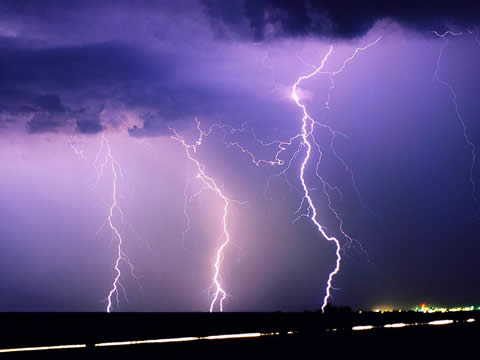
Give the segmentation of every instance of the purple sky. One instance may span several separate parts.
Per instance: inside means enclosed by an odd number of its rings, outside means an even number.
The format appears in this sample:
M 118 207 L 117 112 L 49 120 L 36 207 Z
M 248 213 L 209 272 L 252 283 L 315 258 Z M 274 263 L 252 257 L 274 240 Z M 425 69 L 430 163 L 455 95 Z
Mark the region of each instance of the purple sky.
M 226 7 L 220 2 L 206 0 L 169 2 L 89 1 L 65 6 L 65 2 L 4 1 L 0 7 L 0 164 L 0 286 L 4 295 L 0 300 L 0 311 L 104 311 L 115 274 L 117 239 L 105 223 L 112 201 L 112 170 L 107 166 L 99 178 L 97 157 L 104 136 L 121 170 L 117 182 L 117 198 L 124 217 L 116 210 L 112 219 L 122 234 L 123 250 L 134 266 L 137 279 L 133 279 L 125 262 L 120 262 L 122 287 L 114 311 L 207 311 L 212 299 L 213 262 L 222 238 L 223 201 L 212 191 L 205 190 L 189 203 L 190 229 L 182 240 L 187 221 L 184 213 L 186 185 L 187 197 L 202 189 L 194 164 L 187 159 L 181 144 L 170 137 L 172 126 L 192 144 L 196 139 L 195 115 L 205 130 L 215 123 L 225 125 L 225 130 L 214 130 L 194 154 L 228 197 L 242 203 L 231 203 L 228 220 L 231 242 L 225 250 L 221 269 L 226 311 L 292 311 L 317 310 L 322 306 L 326 281 L 335 261 L 335 247 L 321 236 L 306 216 L 292 224 L 303 196 L 299 175 L 303 149 L 284 176 L 277 176 L 286 166 L 255 166 L 248 155 L 224 142 L 237 142 L 260 158 L 273 159 L 276 146 L 262 147 L 254 138 L 268 142 L 287 139 L 300 132 L 302 113 L 291 97 L 291 89 L 298 77 L 312 72 L 333 44 L 333 51 L 323 70 L 333 72 L 358 48 L 383 39 L 354 58 L 336 78 L 328 109 L 325 105 L 330 84 L 327 74 L 320 74 L 302 83 L 298 92 L 313 118 L 337 131 L 334 142 L 326 128 L 316 127 L 314 134 L 323 154 L 317 173 L 340 191 L 330 190 L 331 205 L 343 218 L 343 228 L 355 241 L 348 247 L 315 172 L 319 152 L 314 152 L 305 174 L 320 221 L 342 244 L 342 268 L 334 279 L 331 303 L 367 309 L 386 304 L 408 307 L 421 302 L 444 304 L 480 304 L 477 263 L 479 251 L 480 215 L 470 178 L 477 184 L 480 166 L 471 167 L 472 155 L 448 85 L 453 88 L 469 142 L 480 144 L 479 106 L 476 96 L 480 93 L 478 9 L 454 9 L 439 4 L 436 10 L 379 7 L 370 9 L 368 22 L 356 8 L 322 8 L 271 1 L 237 1 Z M 299 139 L 281 155 L 288 162 L 301 143 Z M 462 34 L 439 38 L 430 30 L 448 30 Z M 436 81 L 433 76 L 442 50 Z

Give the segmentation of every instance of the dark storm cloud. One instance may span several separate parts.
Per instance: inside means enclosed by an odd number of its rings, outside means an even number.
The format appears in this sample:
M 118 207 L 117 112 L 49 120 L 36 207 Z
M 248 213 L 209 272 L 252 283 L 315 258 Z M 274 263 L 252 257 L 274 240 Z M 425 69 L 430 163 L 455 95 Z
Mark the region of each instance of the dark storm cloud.
M 97 109 L 91 105 L 89 108 L 83 108 L 72 113 L 76 120 L 76 125 L 75 129 L 79 132 L 85 134 L 95 134 L 104 130 L 104 126 L 101 122 L 100 115 L 104 107 L 102 106 Z
M 49 94 L 38 96 L 33 100 L 32 105 L 26 105 L 22 106 L 21 111 L 28 113 L 28 112 L 33 113 L 33 117 L 27 123 L 27 128 L 31 133 L 50 132 L 54 132 L 65 126 L 68 118 L 65 113 L 65 108 L 58 95 Z
M 143 127 L 139 127 L 135 125 L 127 131 L 131 136 L 138 137 L 153 136 L 166 135 L 171 133 L 161 113 L 147 113 L 142 116 L 143 123 Z
M 86 119 L 84 120 L 77 120 L 76 124 L 77 128 L 80 133 L 90 134 L 94 134 L 99 132 L 103 130 L 103 126 L 95 119 Z
M 217 120 L 228 118 L 238 123 L 261 117 L 276 105 L 261 99 L 248 88 L 253 81 L 245 79 L 229 85 L 229 58 L 224 58 L 230 49 L 225 49 L 211 38 L 211 30 L 198 1 L 182 1 L 172 3 L 116 1 L 90 1 L 80 2 L 48 1 L 26 1 L 5 1 L 0 4 L 0 102 L 5 106 L 3 112 L 30 116 L 26 129 L 31 132 L 74 131 L 92 134 L 130 120 L 122 111 L 127 111 L 145 123 L 129 131 L 133 136 L 152 136 L 165 135 L 168 123 L 191 121 L 195 115 L 213 117 Z M 101 117 L 92 104 L 120 104 L 114 115 Z M 56 94 L 54 98 L 47 94 Z
M 129 46 L 113 43 L 104 43 L 76 47 L 46 48 L 37 49 L 12 47 L 2 49 L 2 55 L 0 59 L 0 77 L 2 81 L 1 87 L 18 87 L 22 85 L 35 85 L 63 87 L 80 87 L 100 85 L 106 86 L 121 82 L 148 76 L 148 71 L 150 67 L 140 49 Z
M 450 25 L 465 27 L 471 27 L 480 24 L 480 2 L 470 0 L 448 1 L 424 1 L 408 0 L 404 1 L 362 0 L 244 0 L 235 1 L 235 6 L 226 6 L 225 2 L 216 0 L 202 0 L 212 20 L 215 27 L 219 29 L 219 23 L 224 24 L 239 33 L 246 34 L 245 24 L 249 27 L 254 38 L 261 40 L 268 36 L 273 32 L 272 36 L 300 36 L 313 34 L 326 37 L 343 38 L 352 38 L 364 35 L 377 22 L 381 20 L 392 20 L 410 28 L 421 31 L 441 30 Z
M 129 41 L 133 43 L 147 43 L 151 40 L 152 30 L 157 31 L 161 36 L 168 32 L 170 27 L 177 27 L 182 17 L 199 16 L 199 6 L 197 1 L 152 1 L 146 0 L 132 1 L 128 0 L 80 1 L 49 0 L 45 1 L 27 0 L 5 0 L 0 3 L 0 34 L 5 32 L 26 38 L 30 38 L 30 42 L 52 45 L 75 45 L 98 43 L 114 40 Z
M 310 34 L 347 38 L 362 35 L 379 20 L 389 18 L 416 29 L 436 29 L 448 23 L 466 25 L 476 24 L 480 7 L 473 2 L 457 1 L 453 5 L 440 2 L 423 2 L 419 4 L 409 1 L 393 5 L 378 1 L 299 1 L 247 0 L 226 2 L 214 0 L 203 0 L 203 9 L 196 2 L 182 1 L 174 3 L 111 1 L 98 2 L 26 1 L 4 1 L 0 6 L 0 101 L 4 106 L 3 112 L 32 114 L 28 129 L 33 132 L 48 131 L 59 131 L 63 128 L 91 134 L 115 125 L 115 119 L 103 117 L 103 124 L 97 110 L 90 108 L 92 104 L 121 103 L 125 110 L 132 110 L 144 123 L 129 130 L 132 136 L 152 136 L 165 135 L 169 122 L 190 121 L 196 115 L 220 120 L 227 119 L 236 124 L 266 118 L 279 105 L 274 100 L 260 96 L 260 90 L 255 89 L 255 79 L 240 79 L 229 85 L 231 68 L 223 67 L 225 63 L 241 68 L 242 63 L 236 63 L 233 56 L 225 55 L 231 50 L 222 43 L 213 41 L 204 13 L 208 15 L 215 31 L 220 32 L 228 27 L 244 37 L 253 36 L 258 39 L 274 36 L 297 36 Z M 55 94 L 61 103 L 51 98 L 43 98 L 47 94 Z M 52 108 L 43 110 L 42 105 Z M 65 113 L 59 112 L 61 105 Z
M 7 109 L 4 105 L 0 104 L 0 128 L 2 128 L 2 129 L 7 127 L 7 125 L 11 124 L 15 121 L 8 115 L 10 115 L 7 110 Z
M 25 104 L 16 109 L 11 107 L 0 106 L 0 127 L 5 128 L 15 122 L 16 116 L 31 116 L 31 118 L 26 124 L 27 130 L 31 133 L 58 132 L 68 128 L 75 124 L 75 130 L 80 133 L 89 134 L 94 134 L 103 130 L 100 117 L 100 111 L 96 111 L 89 108 L 83 108 L 79 110 L 73 110 L 65 106 L 58 95 L 47 94 L 38 96 L 29 104 Z
M 157 111 L 147 113 L 142 115 L 143 127 L 135 126 L 129 129 L 129 135 L 137 137 L 160 136 L 171 134 L 169 127 L 173 127 L 178 130 L 186 124 L 191 124 L 196 116 L 203 120 L 207 118 L 213 122 L 228 124 L 238 128 L 246 122 L 251 124 L 259 123 L 264 125 L 278 123 L 288 124 L 288 120 L 295 116 L 295 108 L 284 103 L 275 98 L 265 98 L 258 95 L 255 90 L 250 91 L 233 86 L 227 89 L 221 86 L 214 86 L 210 84 L 190 84 L 181 88 L 174 84 L 168 83 L 156 91 L 140 92 L 136 96 L 132 96 L 129 100 L 146 107 L 158 109 Z M 276 113 L 280 108 L 282 112 Z
M 197 56 L 192 57 L 190 48 L 179 48 L 174 51 L 166 49 L 159 50 L 117 41 L 97 44 L 47 47 L 24 47 L 25 39 L 10 42 L 1 49 L 0 64 L 0 102 L 5 106 L 5 110 L 13 114 L 31 114 L 26 130 L 33 133 L 71 130 L 94 135 L 110 125 L 116 127 L 120 118 L 103 118 L 102 124 L 99 111 L 94 109 L 92 104 L 104 104 L 118 101 L 128 110 L 135 112 L 144 123 L 139 127 L 132 128 L 129 132 L 132 136 L 157 136 L 166 135 L 170 122 L 177 122 L 176 128 L 183 126 L 179 122 L 192 121 L 194 116 L 211 117 L 217 120 L 227 119 L 236 124 L 263 118 L 277 106 L 275 100 L 258 97 L 247 87 L 255 82 L 244 78 L 233 86 L 222 79 L 226 72 L 220 73 L 223 59 L 209 53 L 202 62 L 197 62 Z M 219 75 L 212 80 L 211 75 L 214 70 Z
M 51 113 L 64 113 L 65 109 L 60 99 L 57 95 L 40 95 L 42 96 L 38 96 L 35 100 L 35 103 L 39 108 L 41 110 L 47 111 Z
M 65 118 L 62 116 L 58 116 L 54 114 L 46 112 L 40 112 L 35 114 L 31 120 L 27 122 L 27 129 L 32 133 L 50 132 L 54 132 L 65 126 L 66 122 Z
M 139 48 L 116 43 L 105 43 L 71 47 L 33 48 L 18 46 L 19 42 L 11 41 L 1 49 L 0 64 L 0 100 L 2 104 L 0 111 L 12 114 L 32 114 L 32 118 L 27 124 L 28 131 L 35 133 L 49 131 L 57 131 L 75 121 L 77 131 L 84 133 L 95 133 L 104 129 L 100 123 L 98 111 L 85 107 L 84 102 L 104 102 L 120 95 L 133 83 L 140 87 L 151 80 L 153 74 L 162 74 L 160 65 L 153 70 L 146 55 Z

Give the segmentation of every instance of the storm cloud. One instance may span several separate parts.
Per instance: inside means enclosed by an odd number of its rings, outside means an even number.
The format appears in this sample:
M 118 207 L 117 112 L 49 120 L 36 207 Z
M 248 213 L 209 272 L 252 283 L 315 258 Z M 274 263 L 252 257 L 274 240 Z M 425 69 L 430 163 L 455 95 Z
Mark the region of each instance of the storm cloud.
M 9 114 L 10 124 L 15 122 L 15 115 L 31 115 L 25 127 L 31 133 L 71 131 L 89 134 L 97 133 L 108 127 L 117 127 L 125 116 L 120 114 L 115 118 L 104 115 L 97 109 L 107 107 L 111 104 L 122 104 L 121 108 L 132 113 L 140 124 L 134 126 L 126 121 L 132 136 L 156 136 L 168 134 L 168 123 L 176 122 L 180 128 L 186 121 L 191 122 L 194 116 L 208 117 L 217 121 L 227 119 L 236 124 L 263 118 L 278 105 L 278 100 L 261 95 L 264 88 L 239 74 L 232 79 L 231 68 L 227 65 L 232 60 L 236 62 L 240 50 L 223 44 L 215 45 L 213 40 L 206 39 L 208 47 L 192 53 L 191 45 L 181 42 L 175 51 L 148 45 L 141 42 L 133 43 L 120 40 L 90 44 L 25 46 L 32 43 L 21 37 L 2 42 L 0 64 L 0 102 L 2 106 L 0 113 Z M 249 116 L 239 113 L 240 109 L 250 111 Z M 226 58 L 224 50 L 232 50 Z M 9 123 L 3 121 L 3 127 L 8 127 Z M 257 66 L 259 71 L 265 73 L 264 69 Z M 202 29 L 208 34 L 208 26 Z
M 216 0 L 202 0 L 214 26 L 221 30 L 221 25 L 225 25 L 232 30 L 243 35 L 249 35 L 256 40 L 279 37 L 316 35 L 325 38 L 332 38 L 349 39 L 365 35 L 376 23 L 383 20 L 395 22 L 417 31 L 443 31 L 450 26 L 469 27 L 477 26 L 480 21 L 480 3 L 471 0 L 449 1 L 421 1 L 409 0 L 396 2 L 377 0 L 301 0 L 297 1 L 285 0 L 240 0 L 234 1 L 234 5 Z
M 277 98 L 266 96 L 268 75 L 275 82 L 280 73 L 264 63 L 270 50 L 247 46 L 254 40 L 277 39 L 281 48 L 283 39 L 313 36 L 334 39 L 350 39 L 364 35 L 380 20 L 392 21 L 419 31 L 441 30 L 449 26 L 471 27 L 479 23 L 480 4 L 463 0 L 452 3 L 407 1 L 393 4 L 379 1 L 309 1 L 238 0 L 229 2 L 210 0 L 161 3 L 142 1 L 134 6 L 130 1 L 70 2 L 51 0 L 46 2 L 28 1 L 4 1 L 0 6 L 0 113 L 1 128 L 8 129 L 28 116 L 25 126 L 29 133 L 66 131 L 93 134 L 125 122 L 123 128 L 135 137 L 167 135 L 169 122 L 181 127 L 195 116 L 238 125 L 248 122 L 263 121 L 281 105 L 286 118 L 295 110 Z M 233 71 L 245 65 L 248 58 L 257 59 L 257 75 L 248 79 Z M 101 113 L 98 109 L 116 105 L 120 103 L 123 113 L 116 112 L 115 118 Z M 53 93 L 59 108 L 42 108 L 40 101 L 53 101 Z

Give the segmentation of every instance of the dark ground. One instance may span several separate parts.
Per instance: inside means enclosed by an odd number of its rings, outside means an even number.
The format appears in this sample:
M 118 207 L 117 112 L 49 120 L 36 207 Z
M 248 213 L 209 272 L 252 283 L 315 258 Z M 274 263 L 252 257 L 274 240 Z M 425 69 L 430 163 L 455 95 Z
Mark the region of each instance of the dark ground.
M 114 314 L 82 313 L 71 314 L 65 313 L 20 313 L 0 314 L 0 348 L 73 344 L 88 344 L 86 349 L 41 351 L 10 354 L 0 354 L 0 358 L 7 357 L 20 357 L 57 359 L 84 358 L 92 359 L 127 358 L 163 358 L 226 359 L 237 358 L 252 359 L 290 358 L 297 359 L 323 358 L 327 355 L 339 358 L 396 358 L 400 357 L 430 359 L 452 357 L 458 359 L 477 359 L 480 339 L 480 311 L 468 312 L 423 314 L 414 312 L 374 313 L 331 312 L 324 315 L 320 313 L 176 313 L 170 314 L 154 313 L 118 313 Z M 202 340 L 181 343 L 147 344 L 99 348 L 92 345 L 101 342 L 136 340 L 243 333 L 250 332 L 279 332 L 279 335 L 256 338 L 225 340 Z M 430 325 L 420 325 L 394 329 L 383 328 L 384 324 L 401 323 L 428 323 L 432 320 L 455 320 L 453 324 L 436 326 Z M 352 326 L 371 325 L 380 327 L 370 330 L 352 332 Z M 475 322 L 464 322 L 473 317 Z M 288 330 L 296 333 L 288 335 Z

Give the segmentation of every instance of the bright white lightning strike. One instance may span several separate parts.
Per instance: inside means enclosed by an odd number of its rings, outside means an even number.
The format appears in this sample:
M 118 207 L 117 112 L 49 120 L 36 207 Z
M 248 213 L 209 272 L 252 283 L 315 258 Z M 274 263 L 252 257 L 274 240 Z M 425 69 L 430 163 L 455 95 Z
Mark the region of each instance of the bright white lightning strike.
M 213 191 L 221 198 L 224 203 L 224 207 L 222 221 L 224 237 L 224 240 L 217 250 L 214 265 L 214 271 L 213 284 L 215 287 L 215 294 L 211 302 L 209 310 L 212 313 L 218 301 L 218 306 L 220 311 L 223 311 L 223 303 L 227 295 L 226 291 L 222 288 L 220 272 L 220 267 L 222 263 L 224 255 L 223 252 L 230 241 L 230 235 L 228 231 L 228 226 L 227 222 L 229 206 L 231 201 L 222 191 L 217 185 L 214 179 L 205 174 L 204 167 L 200 162 L 192 156 L 191 151 L 195 152 L 197 151 L 197 147 L 201 145 L 205 136 L 208 136 L 211 130 L 207 132 L 203 131 L 200 127 L 200 123 L 196 117 L 195 120 L 197 128 L 200 134 L 196 142 L 192 145 L 187 144 L 182 136 L 177 133 L 175 129 L 170 128 L 174 134 L 171 138 L 180 142 L 184 147 L 187 158 L 193 162 L 198 172 L 196 177 L 206 186 Z
M 362 48 L 357 48 L 351 57 L 346 59 L 340 69 L 334 72 L 321 72 L 334 47 L 330 46 L 329 50 L 322 60 L 321 64 L 314 71 L 307 75 L 300 76 L 296 81 L 292 87 L 291 97 L 303 112 L 301 133 L 302 141 L 307 150 L 300 169 L 300 179 L 304 193 L 300 207 L 301 208 L 306 199 L 308 206 L 307 215 L 300 215 L 300 217 L 307 216 L 311 219 L 323 237 L 329 241 L 335 244 L 336 252 L 335 250 L 336 258 L 335 267 L 330 273 L 328 277 L 323 303 L 321 308 L 323 312 L 331 295 L 332 283 L 334 276 L 340 271 L 341 255 L 340 253 L 341 247 L 339 240 L 335 237 L 327 234 L 324 227 L 317 221 L 317 210 L 310 195 L 310 191 L 305 180 L 305 169 L 310 159 L 312 148 L 312 144 L 309 140 L 310 137 L 320 153 L 320 160 L 322 153 L 318 144 L 315 139 L 313 134 L 314 126 L 317 125 L 327 128 L 333 136 L 336 132 L 328 126 L 317 122 L 308 114 L 306 107 L 301 101 L 300 97 L 297 92 L 298 88 L 303 81 L 312 77 L 318 74 L 329 74 L 331 85 L 328 92 L 328 96 L 326 104 L 328 109 L 331 91 L 334 87 L 333 77 L 342 72 L 348 62 L 352 61 L 359 52 L 367 49 L 380 41 L 381 37 L 378 37 L 375 41 Z M 352 239 L 343 229 L 343 222 L 338 213 L 333 209 L 326 187 L 332 188 L 318 173 L 318 161 L 317 166 L 316 175 L 322 181 L 324 193 L 327 197 L 330 211 L 332 211 L 339 222 L 342 235 L 351 243 Z M 347 171 L 349 170 L 344 163 L 332 149 L 332 151 L 342 162 Z M 352 176 L 352 180 L 354 175 L 350 172 Z
M 345 60 L 339 70 L 332 72 L 321 72 L 328 58 L 334 49 L 332 45 L 322 61 L 321 65 L 309 74 L 298 78 L 292 88 L 291 97 L 302 110 L 303 114 L 301 133 L 295 135 L 286 141 L 274 141 L 266 144 L 253 134 L 256 141 L 263 146 L 277 145 L 277 151 L 273 160 L 258 160 L 253 153 L 241 145 L 238 141 L 229 142 L 224 139 L 225 145 L 235 147 L 248 155 L 256 166 L 264 164 L 275 166 L 285 166 L 285 161 L 279 157 L 296 139 L 301 139 L 303 145 L 296 150 L 284 169 L 275 176 L 284 175 L 297 155 L 302 151 L 304 145 L 308 149 L 301 165 L 300 178 L 303 190 L 303 197 L 298 212 L 306 201 L 308 205 L 308 213 L 299 216 L 294 222 L 299 218 L 305 216 L 309 217 L 316 226 L 318 230 L 327 240 L 336 243 L 336 265 L 334 269 L 329 275 L 322 310 L 326 307 L 332 287 L 333 278 L 340 270 L 341 255 L 340 254 L 341 246 L 338 239 L 328 235 L 316 218 L 317 212 L 310 195 L 310 191 L 306 183 L 304 173 L 312 152 L 312 145 L 309 140 L 310 137 L 320 153 L 320 160 L 322 153 L 320 147 L 313 135 L 314 126 L 318 125 L 328 129 L 333 136 L 338 132 L 323 124 L 316 122 L 307 112 L 306 106 L 302 104 L 297 89 L 301 82 L 318 74 L 328 74 L 332 85 L 329 89 L 328 98 L 334 86 L 333 77 L 342 72 L 348 62 L 352 61 L 358 53 L 376 44 L 382 37 L 378 37 L 375 41 L 362 48 L 357 48 L 351 57 Z M 191 145 L 187 144 L 182 136 L 177 133 L 175 129 L 171 129 L 175 135 L 171 137 L 178 141 L 184 146 L 187 157 L 194 163 L 198 171 L 197 177 L 202 181 L 204 185 L 214 191 L 224 202 L 223 227 L 225 240 L 218 249 L 214 266 L 215 272 L 213 282 L 216 288 L 215 295 L 210 306 L 211 313 L 218 300 L 220 311 L 223 311 L 223 302 L 226 297 L 226 293 L 221 285 L 220 266 L 223 259 L 223 251 L 231 239 L 227 227 L 228 208 L 230 201 L 219 188 L 213 179 L 205 174 L 203 165 L 193 157 L 191 151 L 196 152 L 198 147 L 202 144 L 204 138 L 210 135 L 214 128 L 225 130 L 226 126 L 215 124 L 207 131 L 203 131 L 200 127 L 200 123 L 196 117 L 195 119 L 200 136 L 195 143 Z M 354 241 L 343 229 L 343 221 L 338 213 L 333 209 L 327 189 L 340 191 L 335 187 L 330 186 L 318 173 L 318 161 L 316 174 L 323 184 L 323 191 L 327 197 L 329 210 L 332 211 L 339 223 L 340 231 L 350 245 Z M 185 201 L 184 212 L 187 222 L 186 228 L 182 233 L 183 239 L 190 226 L 190 219 L 187 211 L 188 205 L 193 197 L 197 196 L 202 190 L 188 197 L 187 193 L 188 183 L 184 192 Z M 345 168 L 351 175 L 355 186 L 353 174 L 344 161 L 332 150 L 335 156 L 341 161 Z M 245 130 L 242 125 L 242 129 L 230 129 L 231 133 Z
M 107 217 L 104 224 L 108 224 L 113 234 L 117 241 L 115 265 L 114 264 L 115 276 L 112 285 L 107 297 L 107 308 L 106 310 L 109 314 L 112 310 L 112 299 L 115 295 L 117 306 L 119 302 L 119 289 L 121 289 L 126 299 L 126 292 L 120 281 L 121 274 L 120 265 L 122 260 L 129 266 L 130 272 L 135 279 L 134 271 L 134 267 L 122 249 L 123 240 L 120 232 L 113 222 L 114 210 L 118 211 L 123 218 L 123 213 L 118 203 L 117 196 L 117 180 L 118 176 L 117 171 L 121 173 L 121 169 L 119 165 L 112 155 L 110 144 L 104 135 L 102 135 L 100 149 L 93 166 L 97 169 L 98 177 L 97 181 L 103 174 L 104 168 L 110 163 L 113 178 L 112 179 L 112 202 L 109 209 Z M 97 166 L 98 160 L 103 149 L 105 149 L 105 158 L 98 168 Z
M 284 175 L 300 152 L 306 147 L 307 151 L 301 165 L 300 178 L 302 184 L 303 196 L 298 213 L 304 203 L 308 202 L 308 213 L 299 216 L 294 222 L 299 218 L 305 216 L 309 217 L 316 226 L 318 230 L 327 240 L 335 243 L 336 249 L 336 264 L 334 269 L 329 275 L 322 310 L 326 307 L 332 287 L 333 278 L 340 270 L 341 255 L 340 254 L 341 246 L 338 239 L 327 234 L 325 228 L 316 220 L 317 212 L 310 194 L 310 190 L 306 184 L 304 173 L 311 155 L 312 147 L 311 139 L 319 151 L 320 157 L 315 174 L 321 181 L 323 185 L 323 191 L 327 197 L 329 210 L 334 214 L 339 223 L 339 230 L 350 245 L 354 240 L 343 230 L 343 220 L 333 207 L 327 189 L 340 191 L 326 182 L 318 173 L 318 168 L 322 153 L 319 145 L 316 141 L 313 134 L 314 126 L 317 125 L 328 129 L 333 137 L 338 133 L 327 125 L 316 122 L 307 112 L 306 106 L 301 103 L 301 97 L 297 92 L 302 81 L 319 74 L 328 74 L 332 85 L 329 89 L 328 98 L 334 86 L 333 77 L 343 71 L 348 62 L 352 61 L 358 53 L 376 44 L 382 37 L 378 37 L 375 41 L 362 48 L 357 48 L 351 57 L 345 60 L 339 70 L 332 72 L 321 72 L 333 49 L 332 45 L 319 67 L 314 67 L 314 71 L 307 75 L 299 77 L 292 88 L 291 97 L 302 110 L 303 114 L 301 132 L 295 135 L 286 141 L 273 141 L 269 143 L 265 143 L 257 138 L 253 132 L 255 140 L 261 145 L 266 147 L 276 144 L 277 150 L 273 160 L 257 159 L 253 153 L 235 141 L 231 142 L 224 139 L 225 145 L 237 148 L 248 155 L 257 167 L 263 164 L 275 166 L 287 165 L 280 173 L 274 176 Z M 228 209 L 231 200 L 226 197 L 212 178 L 206 175 L 202 164 L 192 156 L 192 151 L 196 153 L 197 147 L 201 145 L 205 137 L 209 136 L 215 127 L 225 131 L 226 126 L 215 124 L 207 131 L 201 130 L 199 120 L 195 119 L 200 136 L 194 144 L 187 144 L 182 136 L 177 133 L 175 129 L 171 129 L 175 135 L 171 138 L 178 141 L 184 146 L 187 157 L 194 163 L 198 171 L 197 178 L 201 180 L 204 185 L 215 192 L 224 202 L 223 229 L 225 240 L 217 250 L 213 283 L 216 288 L 215 295 L 210 305 L 210 313 L 218 302 L 220 311 L 223 311 L 223 302 L 226 297 L 226 293 L 221 285 L 220 268 L 223 258 L 223 251 L 230 241 L 227 225 Z M 187 210 L 189 204 L 193 198 L 199 195 L 203 189 L 188 197 L 187 190 L 190 184 L 187 184 L 184 193 L 185 200 L 184 213 L 187 222 L 186 227 L 182 234 L 183 239 L 190 226 L 190 220 Z M 296 139 L 301 139 L 302 143 L 287 163 L 279 157 Z M 346 164 L 335 152 L 331 141 L 332 151 L 336 158 L 340 160 L 351 176 L 355 187 L 353 174 Z M 241 129 L 231 129 L 230 132 L 245 131 L 243 125 Z
M 360 249 L 368 258 L 369 256 L 365 249 L 363 247 L 360 242 L 351 237 L 343 228 L 344 222 L 338 211 L 334 209 L 329 191 L 336 191 L 340 197 L 344 197 L 342 193 L 338 187 L 330 185 L 319 173 L 319 168 L 322 158 L 323 154 L 320 147 L 312 132 L 312 140 L 316 147 L 318 152 L 320 155 L 316 165 L 315 173 L 317 178 L 321 181 L 323 190 L 323 194 L 324 193 L 327 199 L 328 207 L 331 212 L 335 217 L 339 224 L 338 228 L 342 235 L 347 241 L 345 248 L 346 247 L 350 247 L 354 241 L 358 245 Z M 330 149 L 337 159 L 343 164 L 345 169 L 351 176 L 353 186 L 360 200 L 360 204 L 362 201 L 355 183 L 353 171 L 351 171 L 344 160 L 336 154 L 333 145 L 333 140 L 337 132 L 325 125 L 315 122 L 315 125 L 325 126 L 330 131 L 331 135 Z M 301 205 L 297 212 L 299 212 L 302 206 L 302 203 Z
M 305 105 L 301 103 L 297 93 L 297 88 L 301 83 L 301 82 L 314 76 L 321 71 L 325 63 L 333 50 L 332 44 L 324 57 L 319 67 L 310 74 L 299 77 L 292 87 L 292 98 L 296 101 L 297 106 L 301 108 L 303 113 L 302 122 L 302 132 L 301 134 L 303 142 L 307 149 L 304 159 L 301 165 L 300 174 L 300 178 L 304 193 L 304 197 L 307 201 L 311 219 L 323 237 L 330 241 L 335 243 L 336 249 L 336 264 L 334 270 L 329 275 L 327 283 L 326 294 L 324 298 L 323 304 L 321 308 L 323 312 L 330 296 L 331 284 L 334 276 L 339 272 L 341 259 L 340 250 L 341 246 L 339 240 L 332 236 L 330 236 L 326 233 L 324 228 L 317 220 L 317 211 L 312 199 L 307 185 L 306 185 L 304 173 L 305 173 L 305 168 L 308 163 L 311 154 L 312 146 L 308 139 L 313 131 L 314 125 L 314 121 L 307 112 Z

